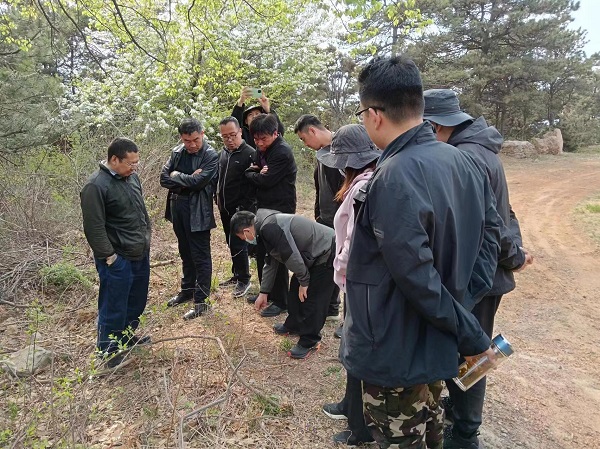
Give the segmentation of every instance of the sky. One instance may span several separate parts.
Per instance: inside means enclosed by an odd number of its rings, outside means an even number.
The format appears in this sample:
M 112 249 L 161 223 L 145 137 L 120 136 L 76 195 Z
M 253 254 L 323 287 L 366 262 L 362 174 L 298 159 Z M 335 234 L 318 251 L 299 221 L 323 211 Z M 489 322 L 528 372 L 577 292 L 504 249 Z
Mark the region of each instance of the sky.
M 581 28 L 587 31 L 586 39 L 588 42 L 584 48 L 587 56 L 589 56 L 595 52 L 600 52 L 600 27 L 597 20 L 600 18 L 600 0 L 580 0 L 580 9 L 573 14 L 575 20 L 571 23 L 573 28 Z

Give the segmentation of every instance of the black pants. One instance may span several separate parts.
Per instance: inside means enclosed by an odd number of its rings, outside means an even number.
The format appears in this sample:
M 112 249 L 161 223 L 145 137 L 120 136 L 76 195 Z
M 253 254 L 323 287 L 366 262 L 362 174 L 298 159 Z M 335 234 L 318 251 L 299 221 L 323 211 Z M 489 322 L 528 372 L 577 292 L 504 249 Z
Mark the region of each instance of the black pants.
M 478 430 L 482 422 L 482 414 L 485 395 L 486 383 L 485 377 L 478 382 L 464 393 L 452 380 L 446 380 L 446 384 L 453 404 L 452 410 L 454 417 L 453 431 L 455 430 L 461 436 L 468 438 L 474 435 Z M 501 301 L 502 295 L 497 296 L 486 296 L 475 306 L 472 312 L 479 322 L 484 332 L 491 338 L 493 337 L 494 318 Z
M 181 288 L 183 293 L 193 297 L 195 303 L 203 303 L 210 293 L 212 272 L 212 264 L 210 248 L 210 230 L 192 232 L 190 221 L 190 205 L 188 196 L 178 196 L 170 202 L 174 231 L 178 241 L 179 254 L 182 260 L 183 276 L 181 282 Z
M 285 265 L 280 263 L 278 269 L 272 290 L 269 294 L 269 301 L 270 301 L 285 311 L 288 307 L 287 300 L 289 285 L 289 276 L 288 271 Z M 259 281 L 262 282 L 262 276 L 266 255 L 266 249 L 259 239 L 258 239 L 256 247 L 256 257 Z
M 329 307 L 328 306 L 327 316 L 334 316 L 338 314 L 341 301 L 339 293 L 339 289 L 334 292 L 330 300 Z M 326 223 L 318 219 L 317 222 L 326 226 L 332 229 L 334 228 L 332 223 Z M 334 250 L 335 252 L 335 245 Z M 345 315 L 345 310 L 344 313 Z
M 299 285 L 298 279 L 293 275 L 290 284 L 288 299 L 288 316 L 284 324 L 287 329 L 296 333 L 300 336 L 298 343 L 301 346 L 307 348 L 313 346 L 321 340 L 320 332 L 324 325 L 330 300 L 334 291 L 339 292 L 339 289 L 333 280 L 333 267 L 329 264 L 320 264 L 309 269 L 310 277 L 310 281 L 306 299 L 302 303 L 298 297 Z
M 362 382 L 347 372 L 347 378 L 345 396 L 339 404 L 339 409 L 348 417 L 348 428 L 358 440 L 364 442 L 371 441 L 372 437 L 370 432 L 366 424 L 364 416 L 362 394 Z
M 250 277 L 248 255 L 248 243 L 231 233 L 230 226 L 231 214 L 230 216 L 226 210 L 222 209 L 220 211 L 220 215 L 227 244 L 229 248 L 232 259 L 232 272 L 233 276 L 236 280 L 245 284 L 250 281 Z

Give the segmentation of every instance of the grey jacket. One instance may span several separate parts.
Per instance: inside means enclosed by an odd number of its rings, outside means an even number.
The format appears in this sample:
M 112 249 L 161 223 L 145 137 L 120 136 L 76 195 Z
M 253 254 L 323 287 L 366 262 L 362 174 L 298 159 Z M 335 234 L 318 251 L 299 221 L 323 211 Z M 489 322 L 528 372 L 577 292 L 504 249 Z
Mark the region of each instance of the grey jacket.
M 179 144 L 172 150 L 170 158 L 163 167 L 160 176 L 160 186 L 169 189 L 166 206 L 165 217 L 168 221 L 172 221 L 170 205 L 171 196 L 183 188 L 189 191 L 191 212 L 190 223 L 192 232 L 205 231 L 215 228 L 216 224 L 213 211 L 213 202 L 214 186 L 218 171 L 218 154 L 205 140 L 202 148 L 193 159 L 193 170 L 202 169 L 201 173 L 194 175 L 180 173 L 171 179 L 170 174 L 176 166 L 185 148 L 183 144 Z
M 512 291 L 515 287 L 515 282 L 512 270 L 521 267 L 525 260 L 525 255 L 521 249 L 522 239 L 518 220 L 510 205 L 508 187 L 502 163 L 498 154 L 501 149 L 503 138 L 496 128 L 488 125 L 483 117 L 479 117 L 471 125 L 453 134 L 449 139 L 448 143 L 468 153 L 477 164 L 486 172 L 496 199 L 496 209 L 503 221 L 505 226 L 501 228 L 501 251 L 492 289 L 487 295 L 500 295 Z
M 308 286 L 310 282 L 309 268 L 331 262 L 335 252 L 335 233 L 332 229 L 300 215 L 286 214 L 267 209 L 258 209 L 256 216 L 255 227 L 257 236 L 264 244 L 269 256 L 264 268 L 260 291 L 269 294 L 273 286 L 279 263 L 283 263 L 297 278 L 301 286 Z

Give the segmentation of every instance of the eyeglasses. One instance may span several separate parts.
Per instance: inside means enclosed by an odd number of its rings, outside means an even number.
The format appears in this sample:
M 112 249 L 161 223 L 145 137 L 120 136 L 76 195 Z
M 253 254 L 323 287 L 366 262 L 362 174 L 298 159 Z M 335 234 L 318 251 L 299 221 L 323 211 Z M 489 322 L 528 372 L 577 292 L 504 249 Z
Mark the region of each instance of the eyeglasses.
M 139 161 L 134 163 L 132 163 L 124 159 L 119 160 L 123 163 L 124 163 L 129 167 L 135 169 L 136 169 L 140 166 L 140 162 Z
M 231 140 L 235 139 L 237 135 L 238 135 L 241 130 L 236 131 L 238 132 L 223 135 L 223 133 L 221 136 L 222 140 Z
M 360 121 L 364 121 L 363 120 L 362 114 L 368 110 L 370 109 L 382 111 L 385 111 L 385 108 L 383 107 L 374 106 L 370 106 L 366 108 L 359 111 L 358 110 L 359 106 L 360 108 L 360 103 L 357 107 L 357 112 L 356 110 L 355 115 Z

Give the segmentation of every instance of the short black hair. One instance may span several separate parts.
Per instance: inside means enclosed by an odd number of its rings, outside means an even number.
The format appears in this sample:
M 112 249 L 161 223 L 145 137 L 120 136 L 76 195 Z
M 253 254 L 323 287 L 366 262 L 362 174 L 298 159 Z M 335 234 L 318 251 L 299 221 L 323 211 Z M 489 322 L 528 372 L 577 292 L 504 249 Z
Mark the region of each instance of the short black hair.
M 235 117 L 232 116 L 228 116 L 220 121 L 219 126 L 227 125 L 229 123 L 234 123 L 238 129 L 239 127 L 240 129 L 240 125 L 238 121 Z
M 236 235 L 244 229 L 252 227 L 255 221 L 255 214 L 251 212 L 247 211 L 237 211 L 232 217 L 230 221 L 230 228 L 232 234 Z
M 278 131 L 278 122 L 276 117 L 272 114 L 260 114 L 253 119 L 250 125 L 250 132 L 252 136 L 259 135 L 271 135 Z
M 294 126 L 294 133 L 306 132 L 308 127 L 312 126 L 326 131 L 326 127 L 322 123 L 315 115 L 311 114 L 305 114 L 300 116 L 296 122 Z
M 137 153 L 139 150 L 136 144 L 132 140 L 123 137 L 119 137 L 114 139 L 111 143 L 108 148 L 108 158 L 109 162 L 113 156 L 117 156 L 118 159 L 121 160 L 127 157 L 127 153 Z
M 203 132 L 203 128 L 201 124 L 197 119 L 191 118 L 187 118 L 182 121 L 178 127 L 178 133 L 181 135 L 185 134 L 190 135 L 196 132 L 201 133 Z
M 364 107 L 381 107 L 385 115 L 392 121 L 396 123 L 415 118 L 422 118 L 424 109 L 423 88 L 420 72 L 413 61 L 403 56 L 387 58 L 375 58 L 362 69 L 358 77 L 359 87 L 359 94 L 361 102 Z

